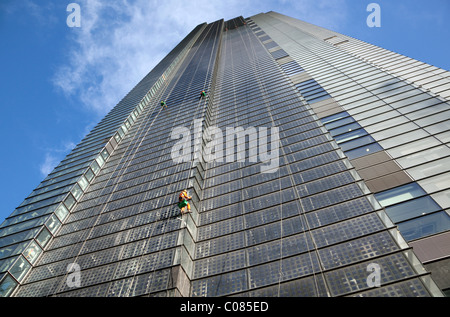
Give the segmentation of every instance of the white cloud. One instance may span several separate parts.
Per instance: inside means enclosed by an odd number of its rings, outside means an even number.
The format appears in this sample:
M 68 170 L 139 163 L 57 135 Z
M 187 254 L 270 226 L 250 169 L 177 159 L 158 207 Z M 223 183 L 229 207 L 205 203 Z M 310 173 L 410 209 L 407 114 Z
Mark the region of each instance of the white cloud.
M 46 176 L 57 166 L 60 161 L 60 157 L 56 157 L 49 153 L 46 153 L 45 160 L 40 166 L 40 170 L 41 174 L 45 177 Z
M 241 15 L 246 17 L 259 13 L 274 10 L 294 17 L 305 16 L 310 18 L 309 22 L 324 21 L 326 16 L 327 25 L 338 18 L 343 1 L 307 0 L 231 0 L 227 1 L 195 0 L 190 1 L 170 0 L 161 1 L 155 0 L 79 0 L 81 11 L 81 27 L 69 30 L 73 35 L 73 46 L 68 54 L 68 62 L 60 66 L 54 77 L 54 84 L 58 87 L 70 98 L 78 98 L 86 108 L 102 116 L 118 103 L 167 53 L 197 25 L 204 22 L 210 23 L 223 18 L 227 20 Z M 335 12 L 331 19 L 329 14 Z
M 59 148 L 47 149 L 45 155 L 45 159 L 43 163 L 39 166 L 39 169 L 42 175 L 45 177 L 51 172 L 53 171 L 53 170 L 60 162 L 75 146 L 75 144 L 71 142 L 66 142 L 68 143 L 63 144 L 61 148 Z

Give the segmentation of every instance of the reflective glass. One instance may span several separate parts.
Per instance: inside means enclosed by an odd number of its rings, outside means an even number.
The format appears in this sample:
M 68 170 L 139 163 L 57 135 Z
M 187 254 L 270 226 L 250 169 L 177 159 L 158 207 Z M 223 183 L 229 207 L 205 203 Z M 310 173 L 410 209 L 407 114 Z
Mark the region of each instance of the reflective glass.
M 385 140 L 379 141 L 379 144 L 385 149 L 391 148 L 397 146 L 413 141 L 427 137 L 429 134 L 422 129 L 420 129 L 409 132 L 393 137 L 389 137 Z
M 450 118 L 450 111 L 447 111 L 443 112 L 426 117 L 415 121 L 418 125 L 423 126 L 421 127 L 431 125 L 437 123 L 435 122 L 448 121 Z
M 325 127 L 329 130 L 354 122 L 356 121 L 351 117 L 348 117 L 338 120 L 325 124 Z
M 432 198 L 428 196 L 424 196 L 416 199 L 406 201 L 392 206 L 386 207 L 386 212 L 394 223 L 400 222 L 409 219 L 434 212 L 440 210 L 441 208 Z
M 8 275 L 6 275 L 6 276 L 0 284 L 0 297 L 5 297 L 9 296 L 14 289 L 18 284 L 15 280 Z
M 408 173 L 410 173 L 413 178 L 417 180 L 420 179 L 438 174 L 449 171 L 450 169 L 450 157 L 445 157 L 447 158 L 438 159 L 438 160 L 423 164 L 419 166 L 411 168 L 408 169 Z
M 382 130 L 371 134 L 376 140 L 380 140 L 390 138 L 397 135 L 408 132 L 408 131 L 415 130 L 419 127 L 418 126 L 412 122 L 408 122 L 408 123 L 403 124 Z
M 34 262 L 37 258 L 42 252 L 42 250 L 38 245 L 37 243 L 33 241 L 27 248 L 24 252 L 23 254 L 28 261 L 33 264 Z
M 69 210 L 74 206 L 75 202 L 75 200 L 71 194 L 70 193 L 64 201 L 64 203 L 68 210 Z
M 346 117 L 349 117 L 349 114 L 346 112 L 340 112 L 340 113 L 330 116 L 326 117 L 320 120 L 324 123 L 323 124 L 331 123 L 330 122 L 342 119 Z
M 84 176 L 81 176 L 81 177 L 78 182 L 79 186 L 84 192 L 89 184 L 87 180 Z
M 448 172 L 438 175 L 418 181 L 419 185 L 428 193 L 432 193 L 436 192 L 450 188 L 450 181 L 449 183 L 450 176 L 450 172 Z
M 28 271 L 31 267 L 31 264 L 22 256 L 19 257 L 19 258 L 13 266 L 9 271 L 14 278 L 19 281 L 21 281 L 23 277 Z
M 431 125 L 425 128 L 425 130 L 432 134 L 436 134 L 441 132 L 444 131 L 450 130 L 450 120 Z
M 353 123 L 349 124 L 329 131 L 332 136 L 336 136 L 341 134 L 353 131 L 358 129 L 362 127 L 356 122 Z
M 61 225 L 61 223 L 55 215 L 51 215 L 49 219 L 46 223 L 46 225 L 53 234 L 54 234 Z
M 79 200 L 83 193 L 83 192 L 78 184 L 75 184 L 72 189 L 71 192 L 76 200 Z
M 331 96 L 327 94 L 326 95 L 318 97 L 315 97 L 314 99 L 310 99 L 307 101 L 311 104 L 312 103 L 314 103 L 324 100 L 331 98 Z
M 52 236 L 48 230 L 44 228 L 41 233 L 40 233 L 36 239 L 42 248 L 45 248 L 46 244 L 48 243 Z
M 89 168 L 84 175 L 88 182 L 90 183 L 94 177 L 95 176 L 92 170 Z
M 363 129 L 357 129 L 359 130 L 352 131 L 335 137 L 335 139 L 338 144 L 352 140 L 363 136 L 367 135 L 367 132 Z
M 33 238 L 40 228 L 36 228 L 26 231 L 25 231 L 7 236 L 0 239 L 0 247 L 7 245 L 14 244 L 14 243 L 26 240 Z
M 450 207 L 450 190 L 446 190 L 441 192 L 433 194 L 432 197 L 442 208 L 446 208 L 445 209 Z
M 425 150 L 420 152 L 414 153 L 404 157 L 397 159 L 397 162 L 404 168 L 410 167 L 438 159 L 446 156 L 450 156 L 450 148 L 444 145 Z
M 62 204 L 61 203 L 55 211 L 56 216 L 58 217 L 61 222 L 64 221 L 64 220 L 68 214 L 69 213 L 66 207 Z
M 21 243 L 4 247 L 0 249 L 0 259 L 1 259 L 15 255 L 16 255 L 22 252 L 29 243 L 29 241 L 26 241 Z
M 381 151 L 383 149 L 380 145 L 376 143 L 372 143 L 365 146 L 354 149 L 353 150 L 345 151 L 345 154 L 350 160 L 358 158 L 367 155 Z
M 372 134 L 373 133 L 386 129 L 390 128 L 406 123 L 410 122 L 409 121 L 408 119 L 402 116 L 401 116 L 390 119 L 384 120 L 375 124 L 368 126 L 363 125 L 367 131 Z
M 411 183 L 391 189 L 375 194 L 375 196 L 381 205 L 384 207 L 388 206 L 408 200 L 421 196 L 426 194 L 424 190 L 416 183 Z
M 446 131 L 448 132 L 439 133 L 441 134 L 436 134 L 435 137 L 441 141 L 443 143 L 449 143 L 450 141 L 450 131 Z
M 388 152 L 391 156 L 395 158 L 410 154 L 416 152 L 439 145 L 441 145 L 441 144 L 436 138 L 432 137 L 428 137 L 428 138 L 423 139 L 408 143 L 409 144 L 402 145 L 389 149 Z
M 404 238 L 408 241 L 424 237 L 449 230 L 450 230 L 450 216 L 443 211 L 436 213 L 432 214 L 404 222 L 398 224 L 398 227 Z

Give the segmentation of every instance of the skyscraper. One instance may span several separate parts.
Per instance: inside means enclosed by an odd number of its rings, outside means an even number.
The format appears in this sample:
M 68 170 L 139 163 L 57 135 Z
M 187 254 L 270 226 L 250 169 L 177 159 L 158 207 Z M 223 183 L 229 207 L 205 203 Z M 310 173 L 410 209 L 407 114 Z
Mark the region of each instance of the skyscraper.
M 337 33 L 273 12 L 250 17 L 200 24 L 155 67 L 73 150 L 0 226 L 0 291 L 2 296 L 283 296 L 440 296 L 450 288 L 450 282 L 445 271 L 449 264 L 450 215 L 449 149 L 450 79 L 449 72 Z M 178 195 L 184 188 L 189 191 L 191 213 L 180 214 Z

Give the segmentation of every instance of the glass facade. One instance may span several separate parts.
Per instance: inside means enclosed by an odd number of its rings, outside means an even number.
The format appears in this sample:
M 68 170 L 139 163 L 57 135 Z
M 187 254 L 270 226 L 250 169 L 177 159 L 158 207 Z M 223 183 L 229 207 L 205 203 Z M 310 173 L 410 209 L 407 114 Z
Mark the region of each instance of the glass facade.
M 0 226 L 0 296 L 90 296 L 94 297 L 165 296 L 215 297 L 310 296 L 441 296 L 446 287 L 436 284 L 409 243 L 447 233 L 449 228 L 448 161 L 449 156 L 447 130 L 444 119 L 450 108 L 448 100 L 431 95 L 399 77 L 373 66 L 340 47 L 355 45 L 353 41 L 342 42 L 329 31 L 272 12 L 245 19 L 241 17 L 198 26 L 132 90 Z M 189 190 L 191 213 L 180 215 L 177 196 L 184 188 Z M 373 264 L 378 268 L 379 285 L 373 286 L 369 280 Z

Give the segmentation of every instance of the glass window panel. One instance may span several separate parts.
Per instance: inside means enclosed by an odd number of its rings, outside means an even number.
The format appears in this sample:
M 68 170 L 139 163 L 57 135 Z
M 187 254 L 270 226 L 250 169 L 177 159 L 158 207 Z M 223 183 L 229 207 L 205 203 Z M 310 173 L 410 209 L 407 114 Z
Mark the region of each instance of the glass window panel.
M 396 158 L 416 152 L 429 148 L 439 145 L 441 145 L 441 143 L 433 137 L 429 137 L 424 139 L 423 139 L 412 142 L 407 144 L 392 148 L 386 151 L 393 157 Z
M 120 143 L 121 138 L 119 134 L 117 132 L 114 136 L 115 139 L 117 143 Z
M 61 223 L 55 215 L 51 215 L 50 219 L 46 222 L 46 225 L 53 234 L 54 234 L 61 225 Z
M 25 213 L 34 210 L 38 209 L 55 204 L 61 202 L 61 201 L 66 194 L 61 194 L 61 195 L 43 200 L 23 207 L 17 208 L 15 212 L 11 215 L 16 215 Z
M 3 236 L 9 235 L 9 234 L 28 229 L 41 225 L 47 220 L 49 216 L 47 215 L 45 216 L 27 221 L 13 225 L 4 229 L 0 231 L 0 235 Z
M 100 167 L 103 166 L 104 162 L 104 158 L 103 160 L 102 156 L 99 155 L 96 159 L 97 162 Z
M 349 114 L 346 112 L 340 112 L 340 113 L 329 116 L 321 119 L 321 120 L 323 124 L 330 123 L 330 122 L 342 119 L 346 117 L 349 117 Z
M 84 192 L 89 184 L 87 180 L 83 175 L 78 182 L 79 186 Z
M 41 232 L 36 239 L 38 243 L 39 243 L 42 248 L 45 248 L 46 244 L 48 243 L 52 236 L 48 230 L 44 228 Z
M 368 135 L 356 139 L 354 140 L 348 141 L 344 143 L 340 143 L 339 145 L 342 149 L 343 151 L 347 151 L 356 148 L 373 143 L 376 141 L 370 136 Z
M 92 166 L 90 166 L 92 170 L 95 173 L 93 174 L 98 174 L 98 173 L 100 169 L 100 167 L 96 161 L 95 161 L 90 165 Z
M 105 148 L 101 153 L 103 159 L 106 161 L 106 160 L 109 156 L 109 153 L 107 149 Z
M 83 193 L 83 192 L 78 184 L 75 184 L 72 189 L 71 192 L 76 200 L 79 200 Z
M 321 87 L 312 87 L 314 88 L 304 89 L 301 92 L 301 94 L 305 97 L 306 97 L 314 95 L 318 93 L 325 92 L 325 90 Z
M 443 190 L 449 188 L 450 188 L 450 172 L 449 172 L 442 174 L 438 175 L 419 181 L 418 182 L 421 187 L 428 193 L 432 193 Z
M 0 260 L 0 272 L 6 272 L 8 269 L 17 258 L 18 257 L 12 257 L 14 258 L 9 258 L 4 260 Z
M 318 97 L 313 99 L 309 99 L 308 97 L 308 101 L 311 105 L 311 103 L 315 103 L 323 100 L 330 99 L 331 97 L 331 96 L 327 94 L 324 96 Z
M 375 257 L 400 249 L 387 231 L 382 232 L 360 238 L 328 247 L 323 248 L 319 250 L 320 257 L 325 269 L 337 268 L 352 263 L 368 259 L 368 258 Z
M 434 136 L 439 139 L 441 142 L 445 143 L 449 143 L 450 141 L 450 131 L 446 131 L 448 132 L 444 132 L 436 135 Z
M 450 111 L 446 111 L 440 113 L 423 118 L 415 121 L 418 125 L 423 126 L 431 125 L 437 122 L 444 121 L 446 121 L 450 119 Z
M 8 275 L 6 275 L 6 276 L 3 280 L 0 285 L 0 297 L 8 297 L 12 292 L 17 285 L 18 284 L 13 278 Z
M 381 106 L 374 109 L 367 110 L 363 112 L 358 114 L 354 114 L 353 117 L 358 121 L 366 119 L 378 114 L 392 110 L 392 107 L 388 105 L 383 105 L 385 106 Z
M 414 108 L 415 111 L 407 114 L 406 116 L 413 121 L 432 114 L 437 113 L 441 111 L 448 110 L 448 105 L 444 103 L 443 103 L 436 105 L 423 109 L 420 104 L 417 104 Z M 410 108 L 411 107 L 406 107 L 401 109 L 402 110 L 406 108 Z M 441 102 L 437 99 L 433 99 L 436 100 L 439 102 Z M 412 109 L 407 109 L 410 110 L 414 110 Z
M 19 254 L 20 253 L 22 252 L 29 243 L 29 241 L 26 241 L 21 243 L 4 247 L 1 249 L 0 250 L 0 258 L 4 258 Z
M 449 171 L 450 169 L 450 157 L 446 157 L 441 159 L 424 164 L 421 165 L 407 170 L 410 175 L 415 179 L 420 179 L 438 174 Z
M 367 155 L 383 150 L 383 149 L 380 145 L 376 143 L 373 143 L 362 147 L 348 151 L 345 152 L 345 154 L 350 160 L 358 158 Z
M 450 216 L 443 211 L 401 223 L 397 225 L 405 240 L 409 241 L 442 232 L 446 231 L 450 229 Z
M 123 128 L 119 128 L 117 131 L 120 137 L 120 138 L 124 138 L 123 137 L 125 134 L 123 130 L 121 129 Z
M 367 133 L 364 129 L 360 129 L 358 130 L 352 131 L 344 134 L 338 135 L 340 136 L 335 137 L 335 139 L 338 144 L 355 139 L 363 136 L 367 135 Z
M 88 182 L 90 183 L 94 177 L 95 176 L 92 170 L 89 168 L 84 175 Z
M 33 218 L 37 218 L 47 214 L 52 213 L 55 209 L 57 205 L 54 205 L 49 207 L 43 208 L 30 212 L 14 217 L 7 219 L 3 223 L 0 227 L 0 228 L 8 226 L 22 222 L 29 220 Z
M 399 116 L 391 119 L 389 119 L 382 121 L 370 126 L 364 126 L 365 129 L 371 134 L 379 131 L 382 130 L 396 126 L 401 124 L 409 122 L 409 120 L 403 116 Z
M 447 190 L 431 195 L 434 200 L 443 208 L 446 209 L 446 208 L 450 208 L 450 190 Z
M 19 258 L 13 266 L 9 271 L 14 278 L 19 281 L 21 281 L 24 276 L 28 271 L 31 267 L 31 264 L 22 256 L 19 257 Z
M 403 124 L 382 130 L 371 134 L 376 140 L 380 140 L 390 138 L 393 136 L 408 132 L 414 130 L 418 129 L 417 125 L 411 122 L 410 122 Z
M 0 239 L 0 247 L 22 241 L 32 239 L 40 229 L 41 228 L 36 228 L 34 229 L 7 236 Z
M 438 159 L 441 157 L 450 156 L 450 148 L 444 145 L 440 146 L 429 149 L 400 158 L 397 159 L 397 162 L 404 168 L 406 168 Z
M 325 124 L 325 127 L 329 130 L 339 127 L 344 126 L 342 125 L 347 125 L 347 124 L 355 122 L 355 120 L 351 117 L 346 117 L 346 118 L 338 120 Z
M 27 248 L 24 252 L 23 254 L 28 261 L 33 264 L 34 262 L 41 253 L 42 253 L 42 249 L 39 247 L 37 243 L 33 241 Z
M 75 203 L 75 200 L 71 194 L 70 193 L 64 201 L 65 205 L 69 211 L 72 208 Z
M 421 196 L 427 193 L 416 183 L 410 183 L 405 185 L 404 185 L 375 194 L 375 196 L 381 205 L 384 207 L 399 203 L 408 200 Z
M 424 129 L 430 133 L 432 134 L 436 134 L 441 132 L 444 131 L 450 130 L 450 120 L 439 123 L 435 124 L 434 124 L 425 128 Z
M 335 129 L 330 130 L 330 134 L 333 136 L 336 136 L 345 133 L 350 132 L 358 129 L 362 127 L 356 122 L 355 122 Z
M 55 211 L 56 216 L 59 218 L 61 222 L 64 221 L 64 220 L 68 214 L 69 213 L 66 207 L 62 204 L 60 204 L 58 208 Z
M 439 205 L 429 196 L 425 196 L 415 199 L 411 200 L 398 204 L 391 206 L 385 208 L 386 212 L 394 223 L 400 222 L 406 220 L 437 211 L 441 209 Z
M 62 193 L 66 193 L 69 190 L 70 186 L 65 186 L 67 187 L 64 187 L 52 190 L 33 197 L 26 198 L 19 206 L 20 207 L 41 201 L 60 194 Z
M 427 137 L 429 134 L 422 129 L 418 129 L 410 132 L 399 135 L 395 137 L 391 137 L 381 141 L 379 141 L 379 144 L 385 149 L 386 149 L 404 144 L 413 141 Z
M 372 125 L 373 124 L 381 122 L 385 122 L 385 121 L 395 117 L 399 116 L 399 115 L 398 111 L 393 110 L 388 112 L 387 112 L 359 121 L 362 126 Z

